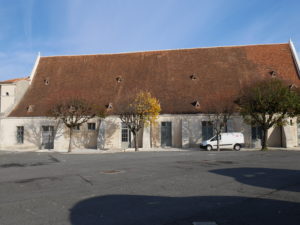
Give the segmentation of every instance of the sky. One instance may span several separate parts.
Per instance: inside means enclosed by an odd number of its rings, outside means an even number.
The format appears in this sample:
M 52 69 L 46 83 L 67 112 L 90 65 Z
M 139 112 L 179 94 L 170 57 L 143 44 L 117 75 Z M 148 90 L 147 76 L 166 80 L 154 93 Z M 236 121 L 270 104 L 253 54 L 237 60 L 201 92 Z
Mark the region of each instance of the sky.
M 276 43 L 286 43 L 292 39 L 299 54 L 300 52 L 300 0 L 295 0 L 0 0 L 0 80 L 29 76 L 39 51 L 42 56 L 111 53 L 128 52 L 154 50 L 237 45 Z

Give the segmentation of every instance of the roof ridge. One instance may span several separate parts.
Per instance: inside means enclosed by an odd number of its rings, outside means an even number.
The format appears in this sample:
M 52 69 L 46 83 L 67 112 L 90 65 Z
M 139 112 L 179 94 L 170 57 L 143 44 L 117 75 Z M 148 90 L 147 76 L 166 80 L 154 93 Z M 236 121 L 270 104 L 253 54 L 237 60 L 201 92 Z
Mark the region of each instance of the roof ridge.
M 128 54 L 147 53 L 156 53 L 161 52 L 178 51 L 203 49 L 220 48 L 237 48 L 242 47 L 261 46 L 267 46 L 288 44 L 290 43 L 272 43 L 274 44 L 268 43 L 270 44 L 256 44 L 242 45 L 238 45 L 220 46 L 202 47 L 187 48 L 169 49 L 156 50 L 138 51 L 127 52 L 111 53 L 107 53 L 91 54 L 87 54 L 69 55 L 61 55 L 45 56 L 41 56 L 41 58 L 64 57 L 73 57 L 88 56 L 92 56 L 111 55 L 117 55 Z

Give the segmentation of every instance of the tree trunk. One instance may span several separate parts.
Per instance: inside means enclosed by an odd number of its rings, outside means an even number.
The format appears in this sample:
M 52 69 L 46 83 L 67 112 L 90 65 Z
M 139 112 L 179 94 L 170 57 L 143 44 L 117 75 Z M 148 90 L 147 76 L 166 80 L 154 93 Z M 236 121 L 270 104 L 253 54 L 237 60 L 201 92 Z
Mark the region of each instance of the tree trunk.
M 71 149 L 72 145 L 72 140 L 73 128 L 69 128 L 69 143 L 68 152 L 71 152 L 72 151 L 72 147 Z
M 267 144 L 268 130 L 268 129 L 263 128 L 262 131 L 261 148 L 262 146 L 261 150 L 263 150 L 261 151 L 268 150 Z
M 102 121 L 102 119 L 98 119 L 97 134 L 96 138 L 97 148 L 98 150 L 103 148 L 105 148 L 101 146 L 105 146 L 101 144 L 101 145 L 98 143 L 103 143 L 102 134 L 100 133 L 100 129 Z
M 150 148 L 152 148 L 152 124 L 151 121 L 149 127 L 150 125 L 149 129 L 150 127 Z
M 138 133 L 136 133 L 138 132 L 134 133 L 134 141 L 135 151 L 138 151 Z
M 220 151 L 220 138 L 219 140 L 220 136 L 219 132 L 217 132 L 217 133 L 217 151 Z

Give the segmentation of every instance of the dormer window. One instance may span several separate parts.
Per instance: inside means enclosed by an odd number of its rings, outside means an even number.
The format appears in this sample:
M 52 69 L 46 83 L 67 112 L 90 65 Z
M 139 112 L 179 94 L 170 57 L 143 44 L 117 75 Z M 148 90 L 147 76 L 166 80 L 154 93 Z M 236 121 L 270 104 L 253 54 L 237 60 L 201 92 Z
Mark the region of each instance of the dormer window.
M 190 77 L 191 80 L 196 80 L 197 78 L 198 77 L 194 74 L 190 75 Z
M 116 78 L 116 81 L 119 83 L 123 81 L 122 77 L 120 76 Z
M 76 111 L 76 107 L 74 106 L 70 106 L 69 108 L 69 112 L 72 113 L 74 113 Z
M 112 103 L 108 103 L 110 104 L 106 105 L 107 110 L 111 110 L 113 108 L 113 104 Z
M 200 107 L 200 105 L 199 101 L 195 101 L 191 104 L 197 109 L 201 108 Z
M 295 88 L 296 88 L 298 87 L 294 84 L 290 84 L 289 87 L 290 91 L 291 90 Z
M 271 76 L 272 77 L 276 77 L 277 76 L 277 72 L 273 70 L 269 72 Z
M 44 83 L 45 85 L 49 85 L 49 79 L 44 79 Z
M 34 111 L 34 105 L 29 105 L 27 108 L 27 112 L 30 113 Z

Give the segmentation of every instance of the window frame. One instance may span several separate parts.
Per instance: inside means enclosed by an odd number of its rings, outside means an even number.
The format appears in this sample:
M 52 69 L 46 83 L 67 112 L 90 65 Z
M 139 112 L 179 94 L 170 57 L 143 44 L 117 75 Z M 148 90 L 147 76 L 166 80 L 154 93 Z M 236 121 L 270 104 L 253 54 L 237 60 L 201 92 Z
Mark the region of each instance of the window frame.
M 17 126 L 17 132 L 16 136 L 17 140 L 17 144 L 24 144 L 24 126 Z
M 90 122 L 92 123 L 87 123 L 87 127 L 89 131 L 95 131 L 96 129 L 96 123 L 94 122 Z
M 213 123 L 211 121 L 207 120 L 203 120 L 202 122 L 201 120 L 201 129 L 202 135 L 201 133 L 202 139 L 203 140 L 207 140 L 211 139 L 214 135 Z M 211 134 L 211 135 L 209 134 L 210 132 Z
M 260 126 L 251 126 L 251 139 L 254 140 L 261 140 L 262 138 L 262 127 Z

